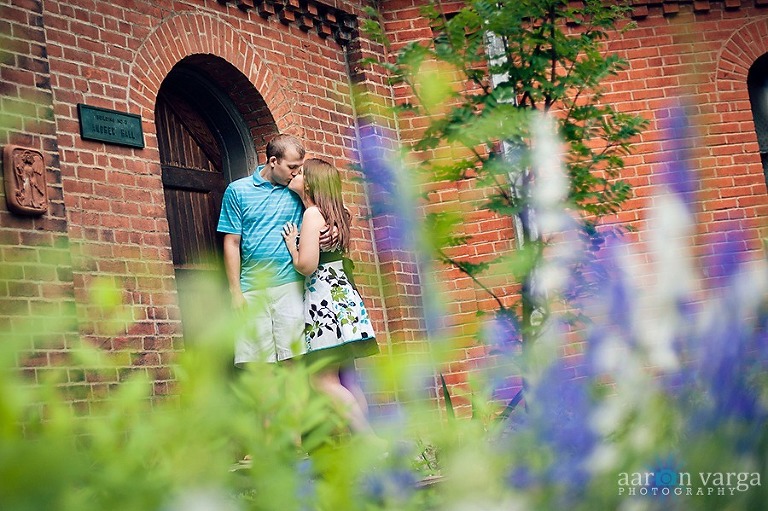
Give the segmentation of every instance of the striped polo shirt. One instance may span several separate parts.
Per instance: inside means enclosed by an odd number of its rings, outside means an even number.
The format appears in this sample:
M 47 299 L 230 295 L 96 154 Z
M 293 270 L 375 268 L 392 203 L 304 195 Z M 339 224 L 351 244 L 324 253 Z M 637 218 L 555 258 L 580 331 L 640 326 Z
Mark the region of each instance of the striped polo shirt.
M 225 191 L 217 231 L 224 233 L 240 235 L 241 268 L 240 279 L 241 288 L 243 292 L 268 286 L 276 286 L 304 279 L 294 268 L 291 257 L 282 239 L 282 227 L 288 222 L 299 224 L 302 217 L 303 207 L 299 198 L 285 186 L 275 185 L 261 177 L 260 173 L 264 166 L 257 167 L 253 175 L 239 179 L 229 184 Z

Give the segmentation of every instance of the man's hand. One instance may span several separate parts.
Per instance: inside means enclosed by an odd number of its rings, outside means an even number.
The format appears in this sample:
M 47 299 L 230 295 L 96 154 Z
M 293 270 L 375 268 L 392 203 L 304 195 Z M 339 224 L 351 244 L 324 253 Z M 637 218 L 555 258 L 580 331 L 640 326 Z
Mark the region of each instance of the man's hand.
M 224 237 L 223 245 L 224 259 L 224 264 L 228 282 L 233 310 L 238 311 L 245 309 L 246 301 L 241 288 L 240 277 L 241 263 L 240 248 L 241 236 L 228 233 Z
M 327 251 L 325 252 L 333 251 L 339 248 L 338 245 L 339 241 L 338 228 L 334 225 L 332 229 L 326 224 L 325 228 L 320 232 L 320 239 L 319 239 L 321 251 Z
M 237 312 L 244 310 L 247 304 L 246 300 L 241 290 L 237 289 L 231 291 L 231 304 L 234 311 Z

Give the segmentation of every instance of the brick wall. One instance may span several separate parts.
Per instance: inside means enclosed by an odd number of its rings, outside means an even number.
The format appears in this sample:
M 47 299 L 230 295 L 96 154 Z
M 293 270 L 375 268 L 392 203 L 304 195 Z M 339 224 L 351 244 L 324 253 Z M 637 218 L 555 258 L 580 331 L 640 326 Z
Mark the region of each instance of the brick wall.
M 469 402 L 466 385 L 468 374 L 480 365 L 488 362 L 486 349 L 478 341 L 482 326 L 482 319 L 477 312 L 493 310 L 498 306 L 494 295 L 500 297 L 505 306 L 511 306 L 519 297 L 519 286 L 507 272 L 489 272 L 493 277 L 483 279 L 488 291 L 482 289 L 467 275 L 453 266 L 437 264 L 431 268 L 428 276 L 437 295 L 437 308 L 442 320 L 441 329 L 431 335 L 431 341 L 441 347 L 435 351 L 445 361 L 438 367 L 451 393 L 454 407 L 461 413 L 469 413 Z M 463 220 L 456 235 L 470 237 L 465 245 L 449 248 L 446 255 L 470 263 L 479 263 L 512 251 L 515 246 L 515 236 L 511 218 L 497 216 L 478 207 L 492 194 L 492 190 L 480 186 L 474 177 L 457 181 L 442 181 L 421 183 L 420 191 L 426 193 L 427 199 L 419 202 L 419 215 L 444 211 L 459 212 Z M 434 36 L 427 20 L 420 16 L 420 7 L 424 4 L 418 0 L 391 0 L 384 3 L 381 13 L 392 44 L 392 53 L 413 41 L 429 42 Z M 411 114 L 401 114 L 398 126 L 402 142 L 407 145 L 417 141 L 427 124 L 425 118 Z M 412 160 L 446 162 L 461 156 L 439 147 L 436 151 L 424 151 L 412 155 Z M 393 101 L 398 104 L 415 101 L 407 87 L 398 84 L 392 91 Z M 442 4 L 444 11 L 450 13 L 461 6 L 458 2 Z M 434 393 L 438 401 L 443 401 L 439 383 L 437 380 Z M 451 339 L 451 345 L 445 350 L 445 338 Z
M 607 83 L 606 101 L 615 104 L 622 111 L 640 114 L 651 122 L 633 146 L 634 154 L 627 158 L 623 178 L 634 186 L 634 196 L 620 213 L 605 219 L 604 224 L 621 223 L 638 229 L 627 238 L 639 255 L 636 273 L 651 277 L 653 259 L 648 243 L 654 227 L 650 222 L 651 197 L 659 183 L 658 175 L 672 148 L 665 142 L 667 122 L 676 104 L 686 105 L 695 138 L 690 152 L 699 190 L 695 199 L 698 229 L 691 248 L 704 267 L 711 262 L 717 243 L 726 243 L 725 229 L 741 232 L 736 244 L 745 257 L 762 257 L 761 238 L 765 237 L 768 200 L 747 93 L 746 74 L 752 62 L 768 50 L 768 10 L 762 0 L 751 2 L 633 2 L 636 27 L 610 39 L 606 49 L 629 60 L 629 68 Z M 496 304 L 467 277 L 454 268 L 442 266 L 435 271 L 446 305 L 448 328 L 460 341 L 443 369 L 452 394 L 462 395 L 468 372 L 485 358 L 485 350 L 476 343 L 480 324 L 476 312 L 496 309 Z M 432 203 L 427 209 L 449 208 L 463 212 L 467 220 L 461 234 L 473 236 L 466 245 L 455 249 L 452 255 L 469 262 L 481 262 L 514 249 L 514 232 L 510 221 L 476 209 L 479 200 L 487 193 L 471 178 L 456 182 L 435 183 L 428 186 Z M 411 41 L 427 41 L 433 37 L 427 21 L 419 16 L 419 0 L 391 0 L 384 3 L 382 13 L 395 51 Z M 423 117 L 404 115 L 399 125 L 403 143 L 416 141 L 426 124 Z M 517 298 L 518 288 L 512 280 L 490 282 L 490 289 L 510 304 Z M 403 85 L 393 89 L 394 102 L 415 101 Z M 577 365 L 580 348 L 572 345 L 564 355 Z M 461 4 L 440 4 L 445 13 L 454 12 Z M 420 155 L 439 159 L 444 155 L 440 152 Z M 466 400 L 458 399 L 459 407 L 466 407 Z M 734 242 L 732 233 L 726 241 Z
M 60 311 L 67 314 L 69 339 L 80 338 L 118 356 L 119 367 L 113 371 L 89 376 L 79 372 L 84 389 L 76 399 L 97 399 L 108 394 L 112 386 L 135 372 L 144 372 L 154 381 L 157 395 L 168 393 L 174 379 L 170 366 L 183 344 L 154 121 L 154 103 L 163 80 L 177 62 L 191 57 L 203 66 L 218 59 L 227 64 L 212 68 L 220 82 L 244 113 L 260 152 L 274 129 L 303 137 L 309 156 L 323 156 L 343 170 L 346 199 L 355 218 L 352 247 L 361 269 L 361 288 L 386 354 L 388 331 L 366 191 L 359 172 L 350 168 L 357 142 L 346 56 L 342 45 L 345 29 L 332 11 L 295 10 L 300 6 L 192 0 L 169 4 L 147 1 L 44 2 L 24 1 L 3 1 L 2 31 L 13 44 L 12 59 L 3 61 L 3 112 L 16 101 L 32 105 L 43 120 L 40 125 L 30 124 L 31 112 L 16 116 L 23 125 L 3 132 L 3 142 L 31 145 L 46 151 L 51 208 L 39 219 L 20 218 L 0 210 L 3 262 L 1 319 L 10 332 L 25 317 L 40 313 L 35 304 L 39 301 L 52 301 L 52 293 L 38 281 L 59 281 L 55 289 L 68 295 Z M 141 115 L 145 147 L 139 149 L 81 139 L 77 103 Z M 55 365 L 59 360 L 31 343 L 19 364 L 32 372 Z M 107 307 L 93 296 L 109 297 L 110 290 L 117 292 L 117 303 Z M 67 264 L 46 263 L 54 249 Z M 339 7 L 358 14 L 357 8 L 341 1 Z M 63 340 L 54 353 L 66 352 Z
M 66 358 L 67 351 L 78 335 L 75 317 L 72 268 L 67 235 L 67 220 L 63 194 L 53 109 L 53 101 L 41 2 L 37 1 L 18 2 L 2 1 L 0 7 L 0 146 L 30 149 L 43 155 L 48 205 L 41 215 L 25 215 L 10 212 L 7 206 L 5 189 L 0 190 L 0 329 L 0 343 L 16 348 L 18 366 L 23 366 L 30 382 L 39 382 L 52 376 L 50 366 Z M 83 382 L 83 373 L 66 370 L 55 378 L 74 385 L 73 397 L 88 395 L 89 389 Z M 5 160 L 4 166 L 13 163 Z
M 754 257 L 760 257 L 761 237 L 765 236 L 768 201 L 747 88 L 747 72 L 754 61 L 768 50 L 765 34 L 768 29 L 768 10 L 758 2 L 741 2 L 740 9 L 720 1 L 670 6 L 652 3 L 636 12 L 637 27 L 612 40 L 608 48 L 629 60 L 629 68 L 609 83 L 610 92 L 605 97 L 622 110 L 642 114 L 650 123 L 635 145 L 624 176 L 635 188 L 635 197 L 615 220 L 629 223 L 638 229 L 633 238 L 640 253 L 648 253 L 648 240 L 653 228 L 649 222 L 652 203 L 649 199 L 658 183 L 656 176 L 670 156 L 670 145 L 665 142 L 670 113 L 676 105 L 685 107 L 691 127 L 690 157 L 699 189 L 695 197 L 698 230 L 693 249 L 705 267 L 728 230 L 741 231 L 740 249 Z

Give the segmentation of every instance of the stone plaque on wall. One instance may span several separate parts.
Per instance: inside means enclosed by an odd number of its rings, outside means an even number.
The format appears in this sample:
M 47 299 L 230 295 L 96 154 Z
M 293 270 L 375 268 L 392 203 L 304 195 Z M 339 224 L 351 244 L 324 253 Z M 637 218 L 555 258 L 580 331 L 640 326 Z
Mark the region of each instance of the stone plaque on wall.
M 41 151 L 30 148 L 9 145 L 4 148 L 3 155 L 3 165 L 6 200 L 9 211 L 19 214 L 28 215 L 40 215 L 46 212 L 48 207 L 46 176 L 46 169 L 43 155 Z

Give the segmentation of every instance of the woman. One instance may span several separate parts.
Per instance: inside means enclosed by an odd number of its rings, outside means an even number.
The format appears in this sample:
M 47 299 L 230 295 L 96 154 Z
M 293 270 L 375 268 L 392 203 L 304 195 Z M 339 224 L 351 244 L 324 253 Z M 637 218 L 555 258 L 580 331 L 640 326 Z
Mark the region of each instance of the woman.
M 300 197 L 305 207 L 300 234 L 295 224 L 289 223 L 284 226 L 283 237 L 297 271 L 305 276 L 304 297 L 306 359 L 310 365 L 317 363 L 321 367 L 312 377 L 313 386 L 343 407 L 353 432 L 371 434 L 371 428 L 366 418 L 364 394 L 357 388 L 349 389 L 340 383 L 339 374 L 341 367 L 352 363 L 355 358 L 372 355 L 378 352 L 370 320 L 362 300 L 344 267 L 344 255 L 348 249 L 350 240 L 350 215 L 343 203 L 339 171 L 327 162 L 315 158 L 305 161 L 302 172 L 295 176 L 287 186 Z M 335 250 L 322 252 L 320 248 L 320 233 L 327 227 L 332 230 L 335 226 L 338 232 L 338 245 Z

